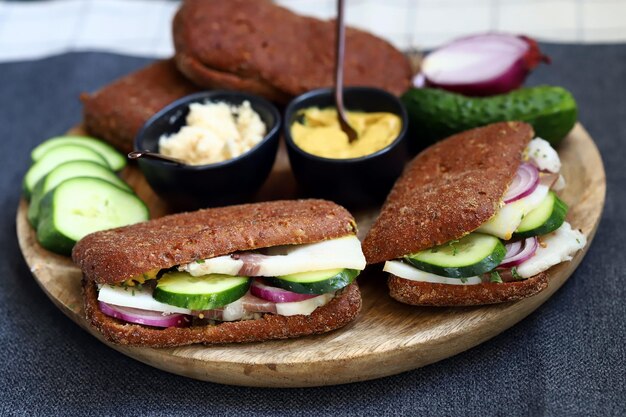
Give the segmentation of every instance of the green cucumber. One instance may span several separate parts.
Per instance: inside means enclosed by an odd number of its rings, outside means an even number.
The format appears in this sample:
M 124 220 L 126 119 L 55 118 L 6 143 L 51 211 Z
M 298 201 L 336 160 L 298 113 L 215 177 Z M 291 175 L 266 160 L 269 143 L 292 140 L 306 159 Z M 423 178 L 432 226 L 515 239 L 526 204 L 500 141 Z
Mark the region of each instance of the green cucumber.
M 555 193 L 551 191 L 542 202 L 540 205 L 525 216 L 513 235 L 515 237 L 525 238 L 547 234 L 559 228 L 565 220 L 568 211 L 568 207 Z
M 285 289 L 294 292 L 304 294 L 315 294 L 319 295 L 338 290 L 347 286 L 355 280 L 361 271 L 350 269 L 339 269 L 305 272 L 276 277 L 264 277 L 263 279 L 270 285 Z
M 410 121 L 409 126 L 414 135 L 422 140 L 424 146 L 435 142 L 458 132 L 500 121 L 523 121 L 532 125 L 536 135 L 549 141 L 553 146 L 558 144 L 573 127 L 577 119 L 577 105 L 571 93 L 561 87 L 547 86 L 539 86 L 518 89 L 508 93 L 489 97 L 468 97 L 438 89 L 424 88 L 413 88 L 404 93 L 401 99 L 406 106 Z
M 126 157 L 116 150 L 110 145 L 98 139 L 88 136 L 68 135 L 50 138 L 40 144 L 31 151 L 31 158 L 34 164 L 40 159 L 50 150 L 56 147 L 69 144 L 85 146 L 97 152 L 103 156 L 113 171 L 118 171 L 122 169 L 126 166 Z
M 149 216 L 148 207 L 133 193 L 122 189 L 101 178 L 77 177 L 66 180 L 44 195 L 40 205 L 40 214 L 37 229 L 37 239 L 44 248 L 63 255 L 69 255 L 75 243 L 83 237 L 93 232 L 127 225 L 147 220 Z
M 27 216 L 29 221 L 33 227 L 37 227 L 41 199 L 49 191 L 65 180 L 76 177 L 94 177 L 103 179 L 121 188 L 132 192 L 131 188 L 111 170 L 95 162 L 79 160 L 81 161 L 71 161 L 63 163 L 52 170 L 43 178 L 38 181 L 33 190 Z
M 31 166 L 24 177 L 23 186 L 24 195 L 29 201 L 33 189 L 37 182 L 52 170 L 62 163 L 72 160 L 89 160 L 100 164 L 105 167 L 110 168 L 103 156 L 91 149 L 83 146 L 75 145 L 62 145 L 52 149 L 43 156 L 36 163 Z
M 222 307 L 237 300 L 245 295 L 249 288 L 251 280 L 247 277 L 212 274 L 195 277 L 186 272 L 174 271 L 165 274 L 159 279 L 153 293 L 153 298 L 161 302 L 183 308 L 194 310 L 208 310 Z
M 491 271 L 499 265 L 506 255 L 506 248 L 499 238 L 489 235 L 475 232 L 469 234 L 458 240 L 451 241 L 441 245 L 405 256 L 405 260 L 421 270 L 445 277 L 454 278 L 465 278 L 479 275 Z

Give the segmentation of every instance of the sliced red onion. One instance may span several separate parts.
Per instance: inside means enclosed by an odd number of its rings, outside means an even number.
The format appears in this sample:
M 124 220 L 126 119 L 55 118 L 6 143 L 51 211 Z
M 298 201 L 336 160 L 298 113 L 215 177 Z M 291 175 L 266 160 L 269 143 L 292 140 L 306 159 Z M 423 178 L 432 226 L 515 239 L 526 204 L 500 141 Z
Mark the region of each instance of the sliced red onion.
M 520 241 L 516 241 L 508 243 L 505 246 L 507 250 L 505 258 L 497 268 L 510 268 L 519 265 L 534 255 L 538 247 L 538 242 L 536 237 L 531 237 Z
M 186 315 L 177 313 L 165 315 L 161 312 L 112 305 L 100 301 L 99 304 L 100 309 L 104 314 L 127 322 L 163 328 L 170 327 L 185 327 L 190 324 L 190 320 Z
M 301 294 L 275 287 L 269 286 L 258 280 L 253 280 L 250 289 L 251 294 L 260 298 L 271 301 L 276 303 L 293 302 L 301 301 L 316 297 L 318 295 Z
M 512 183 L 504 197 L 504 202 L 507 203 L 513 202 L 529 195 L 535 190 L 539 183 L 539 171 L 535 166 L 529 163 L 522 163 L 518 169 Z
M 529 72 L 541 62 L 549 63 L 550 59 L 541 53 L 535 41 L 525 36 L 519 36 L 503 33 L 486 33 L 458 39 L 436 50 L 425 57 L 422 63 L 422 73 L 428 86 L 436 87 L 471 96 L 486 96 L 506 93 L 522 85 Z

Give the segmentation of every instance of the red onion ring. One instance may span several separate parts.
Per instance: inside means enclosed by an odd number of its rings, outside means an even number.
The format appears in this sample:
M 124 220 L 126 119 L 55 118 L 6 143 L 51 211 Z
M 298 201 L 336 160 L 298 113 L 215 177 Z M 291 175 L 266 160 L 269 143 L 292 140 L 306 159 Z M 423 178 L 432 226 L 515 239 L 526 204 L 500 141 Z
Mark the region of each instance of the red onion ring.
M 190 320 L 186 315 L 178 313 L 164 315 L 162 312 L 125 307 L 108 304 L 100 301 L 99 304 L 100 309 L 105 315 L 128 322 L 133 323 L 157 327 L 185 327 L 190 324 Z
M 255 279 L 252 282 L 250 289 L 251 294 L 260 298 L 277 303 L 292 302 L 301 301 L 316 297 L 318 295 L 305 294 L 301 294 L 275 287 L 269 286 Z
M 521 241 L 516 241 L 508 243 L 505 246 L 507 251 L 505 257 L 498 268 L 510 268 L 518 265 L 524 262 L 534 255 L 538 247 L 538 241 L 536 237 L 531 237 Z
M 511 203 L 527 196 L 534 192 L 540 181 L 538 169 L 533 165 L 529 163 L 522 163 L 518 169 L 515 176 L 504 197 L 505 204 Z

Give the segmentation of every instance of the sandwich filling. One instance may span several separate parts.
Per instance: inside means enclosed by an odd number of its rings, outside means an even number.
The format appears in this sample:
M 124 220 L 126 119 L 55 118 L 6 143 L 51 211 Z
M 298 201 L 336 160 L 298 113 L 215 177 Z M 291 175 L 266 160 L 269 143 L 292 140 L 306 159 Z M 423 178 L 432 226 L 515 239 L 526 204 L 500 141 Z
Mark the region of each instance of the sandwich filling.
M 560 174 L 561 163 L 557 153 L 548 142 L 540 138 L 535 138 L 528 145 L 523 154 L 523 161 L 501 202 L 499 208 L 493 217 L 474 231 L 459 239 L 415 253 L 406 255 L 401 259 L 385 262 L 384 270 L 400 278 L 416 281 L 454 285 L 475 285 L 485 283 L 500 283 L 528 279 L 561 262 L 571 260 L 573 255 L 585 246 L 586 238 L 580 231 L 572 229 L 565 219 L 569 207 L 554 193 L 564 188 L 566 182 Z
M 193 324 L 205 325 L 216 322 L 257 319 L 265 314 L 290 315 L 309 315 L 332 300 L 338 291 L 351 284 L 365 267 L 366 263 L 358 237 L 352 235 L 311 244 L 279 246 L 204 259 L 162 270 L 151 271 L 123 282 L 119 285 L 99 285 L 98 300 L 101 311 L 105 314 L 127 322 L 159 327 L 187 326 Z

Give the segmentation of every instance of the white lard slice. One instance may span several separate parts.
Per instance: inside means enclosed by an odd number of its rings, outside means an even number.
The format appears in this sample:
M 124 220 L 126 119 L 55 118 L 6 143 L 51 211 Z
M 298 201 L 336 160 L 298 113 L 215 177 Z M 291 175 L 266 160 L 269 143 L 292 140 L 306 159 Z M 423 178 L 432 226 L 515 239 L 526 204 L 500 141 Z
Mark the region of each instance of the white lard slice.
M 555 173 L 559 173 L 561 166 L 561 162 L 558 154 L 555 149 L 551 146 L 549 142 L 541 138 L 538 137 L 532 140 L 531 140 L 527 147 L 525 152 L 528 157 L 540 170 Z
M 110 304 L 118 306 L 147 310 L 163 312 L 164 314 L 177 313 L 190 314 L 191 310 L 182 308 L 159 302 L 152 297 L 152 289 L 148 287 L 144 287 L 140 289 L 136 287 L 129 287 L 113 286 L 104 284 L 100 287 L 97 300 Z
M 469 277 L 464 279 L 443 277 L 438 275 L 422 271 L 408 264 L 398 261 L 387 261 L 384 266 L 383 270 L 401 278 L 415 281 L 444 284 L 457 285 L 472 285 L 481 284 L 482 282 L 481 278 L 477 276 Z
M 572 229 L 568 222 L 564 222 L 562 226 L 554 232 L 540 237 L 542 243 L 538 248 L 535 254 L 528 260 L 517 266 L 517 273 L 524 278 L 529 278 L 548 269 L 553 266 L 562 262 L 571 260 L 574 254 L 585 246 L 586 242 L 586 238 L 580 231 Z
M 362 252 L 360 242 L 356 236 L 351 235 L 344 237 L 316 243 L 303 245 L 290 245 L 267 248 L 264 254 L 243 253 L 236 257 L 228 255 L 203 260 L 199 263 L 194 262 L 181 266 L 181 270 L 187 271 L 194 276 L 199 276 L 214 273 L 233 275 L 238 275 L 242 269 L 246 272 L 253 270 L 254 274 L 245 274 L 255 276 L 279 276 L 302 272 L 315 271 L 340 268 L 363 270 L 366 264 L 365 258 Z
M 295 302 L 276 303 L 277 314 L 282 316 L 303 315 L 309 315 L 317 308 L 325 305 L 333 299 L 335 293 L 327 293 L 316 297 L 301 301 Z

